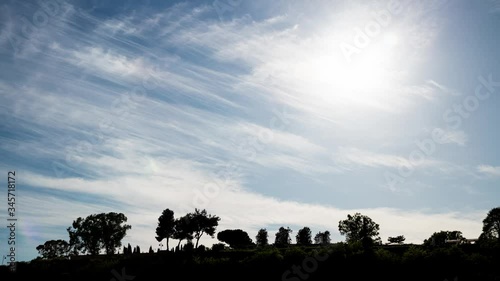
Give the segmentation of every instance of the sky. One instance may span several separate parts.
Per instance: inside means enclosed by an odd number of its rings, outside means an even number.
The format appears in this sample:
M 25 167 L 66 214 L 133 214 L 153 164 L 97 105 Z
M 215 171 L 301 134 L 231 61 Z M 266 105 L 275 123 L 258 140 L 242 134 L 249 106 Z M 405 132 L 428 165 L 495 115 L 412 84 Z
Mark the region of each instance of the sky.
M 346 240 L 338 231 L 338 222 L 357 212 L 368 216 L 380 225 L 380 236 L 385 243 L 390 236 L 405 235 L 407 243 L 419 243 L 439 230 L 460 230 L 466 238 L 478 238 L 488 210 L 499 206 L 500 157 L 498 124 L 500 120 L 500 52 L 500 1 L 393 1 L 243 1 L 239 0 L 193 1 L 2 1 L 0 11 L 0 117 L 1 225 L 8 225 L 8 171 L 15 171 L 16 259 L 25 262 L 37 257 L 36 247 L 48 240 L 68 239 L 67 229 L 76 218 L 104 212 L 123 212 L 132 228 L 122 242 L 145 249 L 160 247 L 154 236 L 158 218 L 166 207 L 173 210 L 176 218 L 200 208 L 221 218 L 217 230 L 244 229 L 254 241 L 258 230 L 266 227 L 271 243 L 279 226 L 292 228 L 292 238 L 305 225 L 315 232 L 329 230 L 333 242 Z M 0 253 L 8 255 L 10 229 L 0 228 Z M 205 236 L 199 242 L 208 246 L 219 241 Z

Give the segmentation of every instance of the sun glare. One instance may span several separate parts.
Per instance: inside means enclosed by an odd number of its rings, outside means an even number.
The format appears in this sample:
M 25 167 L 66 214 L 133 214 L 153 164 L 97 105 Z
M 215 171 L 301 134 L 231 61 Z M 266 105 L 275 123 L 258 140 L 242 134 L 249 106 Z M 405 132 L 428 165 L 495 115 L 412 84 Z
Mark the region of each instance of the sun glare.
M 399 43 L 399 39 L 397 35 L 393 33 L 388 33 L 384 35 L 383 39 L 383 43 L 387 46 L 391 47 L 395 46 Z
M 352 61 L 347 61 L 344 56 L 331 55 L 319 55 L 311 60 L 308 76 L 313 80 L 306 83 L 311 83 L 317 98 L 329 102 L 336 103 L 340 101 L 348 102 L 350 104 L 364 104 L 378 102 L 382 98 L 391 98 L 388 95 L 389 89 L 394 82 L 394 70 L 398 65 L 395 54 L 398 43 L 398 35 L 390 33 L 363 49 L 353 57 Z

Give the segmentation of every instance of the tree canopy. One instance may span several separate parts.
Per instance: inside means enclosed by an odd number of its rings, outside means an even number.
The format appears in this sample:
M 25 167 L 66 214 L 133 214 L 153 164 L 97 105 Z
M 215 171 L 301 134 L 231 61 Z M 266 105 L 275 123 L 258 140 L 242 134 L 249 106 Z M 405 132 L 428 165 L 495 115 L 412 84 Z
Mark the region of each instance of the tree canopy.
M 259 230 L 256 236 L 256 242 L 257 246 L 266 246 L 269 244 L 268 239 L 268 233 L 266 229 L 264 228 L 263 228 Z
M 339 225 L 338 226 L 340 234 L 346 236 L 346 242 L 356 242 L 358 241 L 363 243 L 363 245 L 370 245 L 374 243 L 378 243 L 380 241 L 379 232 L 379 225 L 367 216 L 363 215 L 359 213 L 355 213 L 354 216 L 348 214 L 347 219 L 339 221 Z
M 284 227 L 280 227 L 278 231 L 275 235 L 275 243 L 274 241 L 275 246 L 281 247 L 289 245 L 291 243 L 291 239 L 290 235 L 292 232 L 292 231 L 289 227 L 285 228 Z
M 494 240 L 500 242 L 500 207 L 498 207 L 490 210 L 487 215 L 483 222 L 482 234 L 483 238 Z
M 187 214 L 188 221 L 189 227 L 193 234 L 193 238 L 197 240 L 196 241 L 195 248 L 198 248 L 198 244 L 201 237 L 205 234 L 210 235 L 213 239 L 220 218 L 214 215 L 209 215 L 205 209 L 201 210 L 195 208 L 195 212 Z
M 392 237 L 388 237 L 388 242 L 392 244 L 401 244 L 405 241 L 405 237 L 402 235 L 398 235 L 400 236 Z
M 164 239 L 166 239 L 167 251 L 169 250 L 169 240 L 173 235 L 175 232 L 175 224 L 174 213 L 173 211 L 169 209 L 165 209 L 162 213 L 158 219 L 158 225 L 156 229 L 156 239 L 159 243 L 160 242 Z
M 179 241 L 177 247 L 179 247 L 182 240 L 186 240 L 185 239 L 189 241 L 193 239 L 193 235 L 192 234 L 193 232 L 191 228 L 190 219 L 188 215 L 185 215 L 175 220 L 174 225 L 174 232 L 172 238 L 180 240 Z
M 217 239 L 228 244 L 232 249 L 245 248 L 250 246 L 254 244 L 253 243 L 247 232 L 244 231 L 240 229 L 228 229 L 222 231 L 217 234 Z
M 315 244 L 324 245 L 330 244 L 331 240 L 330 236 L 330 232 L 328 230 L 324 232 L 319 232 L 315 235 L 314 240 Z
M 72 226 L 67 228 L 70 239 L 69 243 L 74 254 L 83 253 L 89 253 L 92 255 L 98 255 L 103 248 L 107 254 L 115 254 L 116 248 L 121 247 L 121 240 L 125 237 L 126 233 L 132 226 L 123 223 L 127 222 L 127 217 L 122 213 L 109 212 L 111 213 L 91 214 L 85 218 L 80 217 L 73 221 Z
M 35 248 L 39 253 L 40 256 L 44 259 L 50 259 L 63 257 L 67 256 L 70 250 L 70 246 L 68 242 L 64 240 L 48 240 L 50 241 L 46 241 L 43 245 L 39 245 Z
M 460 240 L 464 239 L 464 238 L 461 231 L 455 231 L 457 230 L 453 231 L 444 231 L 434 232 L 429 238 L 424 240 L 424 244 L 425 246 L 429 246 L 440 247 L 446 245 L 446 241 L 449 240 Z
M 312 244 L 312 236 L 311 231 L 309 227 L 304 227 L 297 232 L 296 239 L 296 243 L 299 245 L 307 246 Z

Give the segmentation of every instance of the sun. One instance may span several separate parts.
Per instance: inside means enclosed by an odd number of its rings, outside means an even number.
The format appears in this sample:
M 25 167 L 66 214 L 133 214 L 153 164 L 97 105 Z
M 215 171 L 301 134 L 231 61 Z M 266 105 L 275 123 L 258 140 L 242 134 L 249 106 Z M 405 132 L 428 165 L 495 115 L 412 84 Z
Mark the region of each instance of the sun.
M 393 47 L 397 45 L 398 45 L 399 41 L 399 36 L 398 38 L 397 34 L 390 32 L 389 32 L 383 35 L 383 44 L 389 47 Z
M 380 103 L 380 100 L 388 98 L 389 91 L 394 85 L 394 70 L 402 65 L 395 54 L 398 52 L 399 42 L 399 36 L 395 33 L 387 33 L 382 35 L 378 40 L 374 41 L 368 46 L 359 50 L 351 60 L 347 61 L 344 56 L 333 53 L 329 54 L 325 53 L 316 55 L 311 61 L 310 66 L 307 71 L 309 80 L 313 85 L 310 93 L 314 93 L 317 98 L 329 103 L 337 103 L 341 102 L 352 105 L 365 105 L 369 104 Z

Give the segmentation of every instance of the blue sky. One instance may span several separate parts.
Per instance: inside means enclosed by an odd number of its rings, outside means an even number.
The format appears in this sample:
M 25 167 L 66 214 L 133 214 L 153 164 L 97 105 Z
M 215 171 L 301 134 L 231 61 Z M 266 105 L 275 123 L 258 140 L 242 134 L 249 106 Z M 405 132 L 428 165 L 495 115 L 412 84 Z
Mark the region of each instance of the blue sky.
M 294 236 L 300 227 L 309 226 L 314 232 L 331 230 L 333 242 L 345 239 L 338 232 L 338 221 L 357 211 L 369 216 L 381 225 L 381 237 L 404 235 L 410 243 L 420 243 L 438 230 L 461 230 L 468 239 L 478 237 L 487 211 L 499 205 L 500 155 L 498 139 L 500 76 L 498 51 L 500 20 L 500 1 L 310 1 L 122 1 L 44 1 L 3 1 L 0 10 L 0 167 L 6 183 L 8 171 L 17 171 L 18 261 L 37 257 L 36 246 L 52 239 L 67 239 L 66 229 L 76 217 L 103 212 L 124 212 L 133 228 L 122 242 L 157 248 L 154 231 L 162 209 L 173 209 L 177 218 L 200 207 L 222 218 L 218 229 L 241 228 L 254 238 L 259 228 L 267 228 L 272 242 L 278 226 L 290 226 Z M 0 252 L 7 254 L 7 228 L 0 229 Z M 2 219 L 7 219 L 6 191 L 1 193 Z M 203 237 L 202 244 L 210 245 L 218 240 Z

